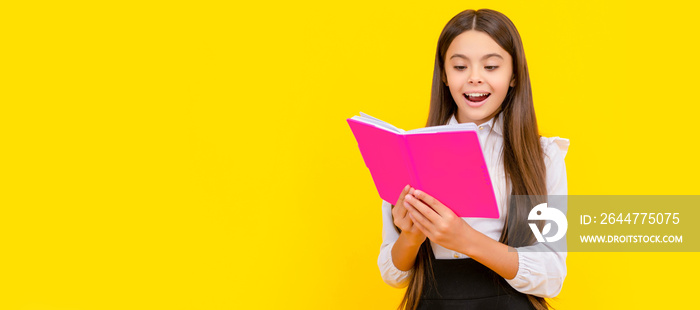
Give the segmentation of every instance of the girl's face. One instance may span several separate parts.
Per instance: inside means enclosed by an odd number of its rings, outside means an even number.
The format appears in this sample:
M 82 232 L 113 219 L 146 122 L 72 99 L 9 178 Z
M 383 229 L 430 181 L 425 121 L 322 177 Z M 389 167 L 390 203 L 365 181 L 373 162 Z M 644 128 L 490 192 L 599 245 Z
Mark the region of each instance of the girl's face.
M 445 58 L 445 71 L 446 83 L 458 108 L 456 118 L 459 123 L 472 122 L 479 125 L 487 121 L 494 116 L 501 105 L 510 87 L 515 85 L 511 55 L 497 44 L 489 35 L 480 31 L 470 30 L 462 33 L 453 40 L 447 50 Z

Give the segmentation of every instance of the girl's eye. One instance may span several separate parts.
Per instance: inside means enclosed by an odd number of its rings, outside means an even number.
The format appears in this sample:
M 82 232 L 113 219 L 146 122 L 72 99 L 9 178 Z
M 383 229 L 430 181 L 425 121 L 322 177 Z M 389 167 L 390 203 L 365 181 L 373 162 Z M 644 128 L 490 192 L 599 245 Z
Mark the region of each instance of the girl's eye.
M 485 69 L 489 70 L 489 71 L 497 69 L 500 66 L 485 66 Z M 453 68 L 459 71 L 466 69 L 466 66 L 454 66 Z

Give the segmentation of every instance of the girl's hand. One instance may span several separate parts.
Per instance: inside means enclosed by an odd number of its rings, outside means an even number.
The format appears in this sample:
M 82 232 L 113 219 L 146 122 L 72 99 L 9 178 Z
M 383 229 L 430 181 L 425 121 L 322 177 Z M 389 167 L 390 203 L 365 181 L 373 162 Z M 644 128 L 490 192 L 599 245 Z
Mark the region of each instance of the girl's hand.
M 468 237 L 473 230 L 466 222 L 438 200 L 419 190 L 415 190 L 404 197 L 404 204 L 408 212 L 409 218 L 413 221 L 414 227 L 418 227 L 430 240 L 448 249 L 462 253 L 466 253 L 465 249 L 468 245 L 470 241 Z
M 413 191 L 413 190 L 408 184 L 403 190 L 396 204 L 397 205 L 392 206 L 392 215 L 394 220 L 394 224 L 401 230 L 401 234 L 403 234 L 416 244 L 421 244 L 425 241 L 426 237 L 424 233 L 416 226 L 415 226 L 413 221 L 409 218 L 407 210 L 404 205 L 404 200 L 406 195 Z

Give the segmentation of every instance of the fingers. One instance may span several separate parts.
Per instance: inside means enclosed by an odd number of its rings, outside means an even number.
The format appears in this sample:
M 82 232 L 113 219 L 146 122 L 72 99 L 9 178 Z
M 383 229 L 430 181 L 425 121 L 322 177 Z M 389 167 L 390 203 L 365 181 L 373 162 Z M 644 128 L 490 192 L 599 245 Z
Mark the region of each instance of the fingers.
M 411 230 L 413 226 L 412 221 L 407 217 L 408 212 L 404 205 L 404 199 L 407 194 L 411 188 L 410 185 L 406 185 L 403 189 L 399 197 L 396 205 L 392 206 L 392 215 L 394 219 L 394 224 L 398 227 L 403 230 Z
M 410 185 L 406 185 L 402 191 L 400 195 L 396 204 L 399 205 L 403 204 L 402 203 L 402 201 L 407 193 L 408 193 L 411 188 Z
M 415 228 L 413 228 L 414 224 L 409 217 L 409 216 L 404 217 L 406 218 L 395 218 L 394 223 L 394 225 L 398 227 L 401 231 L 411 231 Z
M 418 228 L 425 236 L 432 239 L 432 235 L 429 236 L 430 232 L 428 228 L 419 222 L 413 215 L 414 214 L 409 213 L 409 216 L 412 221 L 414 226 Z
M 395 218 L 399 218 L 401 219 L 405 217 L 406 217 L 407 211 L 404 206 L 404 200 L 405 196 L 409 191 L 409 189 L 411 189 L 410 185 L 406 185 L 402 191 L 396 205 L 399 207 L 394 214 L 394 210 L 392 210 L 392 214 L 393 213 Z
M 427 235 L 429 232 L 431 228 L 435 227 L 435 224 L 429 221 L 424 215 L 419 212 L 416 211 L 415 208 L 409 206 L 409 207 L 406 208 L 411 208 L 411 211 L 408 213 L 408 217 L 415 227 L 419 228 L 423 233 Z
M 437 213 L 429 206 L 424 203 L 410 194 L 406 196 L 404 206 L 405 204 L 406 209 L 411 208 L 419 212 L 420 216 L 413 214 L 414 217 L 421 218 L 421 217 L 432 223 L 436 223 L 441 220 L 441 216 Z M 416 212 L 411 212 L 412 213 Z
M 419 190 L 415 190 L 412 194 L 413 196 L 421 201 L 425 202 L 429 207 L 441 216 L 445 216 L 452 211 L 439 201 L 433 197 L 424 192 Z
M 396 207 L 392 209 L 392 214 L 395 220 L 401 220 L 405 218 L 408 211 L 406 209 L 402 201 L 402 203 L 401 205 L 397 205 Z

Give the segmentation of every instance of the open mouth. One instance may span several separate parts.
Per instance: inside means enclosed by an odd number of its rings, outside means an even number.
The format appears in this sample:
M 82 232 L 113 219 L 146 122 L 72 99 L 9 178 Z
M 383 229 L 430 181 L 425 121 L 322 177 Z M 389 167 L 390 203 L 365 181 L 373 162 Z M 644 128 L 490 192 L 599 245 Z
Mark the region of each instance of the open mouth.
M 468 101 L 476 103 L 481 102 L 487 99 L 490 95 L 490 93 L 472 93 L 466 94 L 465 92 L 464 96 Z

